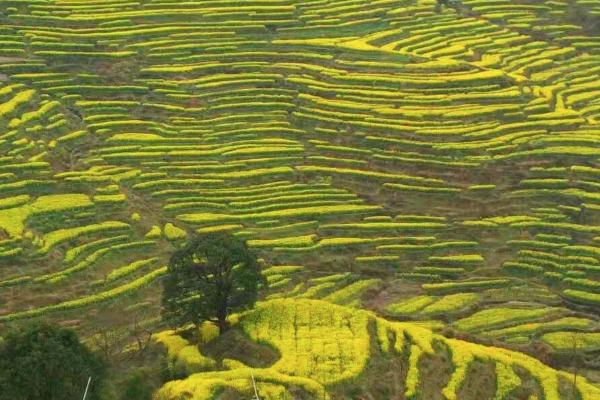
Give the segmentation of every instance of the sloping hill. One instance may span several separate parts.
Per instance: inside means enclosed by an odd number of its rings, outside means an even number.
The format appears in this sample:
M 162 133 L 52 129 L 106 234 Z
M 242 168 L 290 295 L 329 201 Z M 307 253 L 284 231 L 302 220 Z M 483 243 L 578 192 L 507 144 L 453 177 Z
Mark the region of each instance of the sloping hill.
M 481 380 L 483 365 L 475 366 L 476 362 L 489 365 L 495 376 L 493 399 L 539 397 L 546 399 L 560 399 L 572 390 L 572 375 L 555 371 L 533 358 L 503 349 L 478 345 L 433 334 L 430 330 L 411 324 L 389 322 L 365 311 L 351 309 L 316 300 L 270 300 L 258 305 L 256 309 L 240 317 L 239 324 L 251 339 L 273 346 L 281 357 L 269 368 L 250 368 L 239 361 L 231 360 L 224 363 L 228 370 L 196 373 L 185 379 L 167 383 L 158 393 L 159 399 L 211 398 L 227 387 L 250 394 L 253 390 L 252 383 L 253 375 L 262 397 L 268 399 L 291 398 L 285 387 L 298 386 L 313 399 L 329 399 L 331 387 L 353 380 L 358 380 L 375 358 L 390 353 L 403 361 L 397 373 L 404 376 L 401 389 L 388 398 L 425 398 L 466 399 L 466 393 L 460 391 L 471 373 Z M 581 400 L 592 400 L 600 397 L 600 390 L 581 378 L 576 384 Z M 436 357 L 450 362 L 449 370 L 431 369 L 431 365 Z M 539 387 L 526 389 L 526 380 L 538 381 Z M 435 391 L 441 389 L 442 397 Z M 439 388 L 433 385 L 442 382 Z
M 132 320 L 152 330 L 159 330 L 159 280 L 171 251 L 191 232 L 228 231 L 244 238 L 264 259 L 270 285 L 269 298 L 305 297 L 366 308 L 388 319 L 425 323 L 438 332 L 529 352 L 558 367 L 568 368 L 572 340 L 584 354 L 585 375 L 600 383 L 598 351 L 600 347 L 600 226 L 599 166 L 600 104 L 600 7 L 593 1 L 557 0 L 552 2 L 463 0 L 457 7 L 437 10 L 432 0 L 256 0 L 233 1 L 105 0 L 0 0 L 0 266 L 0 323 L 41 316 L 73 326 L 87 337 L 109 330 L 125 345 L 132 340 Z

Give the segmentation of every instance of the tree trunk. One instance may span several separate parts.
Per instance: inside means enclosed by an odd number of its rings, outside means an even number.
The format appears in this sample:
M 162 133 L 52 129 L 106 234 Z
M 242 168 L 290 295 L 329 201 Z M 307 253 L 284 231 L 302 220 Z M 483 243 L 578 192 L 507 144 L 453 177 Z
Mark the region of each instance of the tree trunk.
M 227 319 L 227 301 L 225 300 L 226 301 L 221 301 L 217 311 L 217 322 L 219 329 L 220 334 L 223 334 L 229 327 L 229 325 Z
M 227 317 L 225 313 L 222 314 L 218 316 L 218 321 L 219 333 L 222 334 L 229 329 L 229 324 L 227 321 Z

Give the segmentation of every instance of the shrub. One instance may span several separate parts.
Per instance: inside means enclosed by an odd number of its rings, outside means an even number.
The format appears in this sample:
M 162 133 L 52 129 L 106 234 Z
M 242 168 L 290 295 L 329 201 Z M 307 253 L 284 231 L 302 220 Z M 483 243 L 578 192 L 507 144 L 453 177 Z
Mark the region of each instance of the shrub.
M 26 399 L 33 400 L 68 400 L 80 397 L 85 389 L 89 377 L 93 377 L 88 394 L 88 399 L 94 400 L 99 398 L 106 367 L 103 361 L 80 343 L 75 333 L 71 330 L 56 326 L 43 324 L 27 326 L 20 331 L 10 332 L 0 344 L 0 400 Z

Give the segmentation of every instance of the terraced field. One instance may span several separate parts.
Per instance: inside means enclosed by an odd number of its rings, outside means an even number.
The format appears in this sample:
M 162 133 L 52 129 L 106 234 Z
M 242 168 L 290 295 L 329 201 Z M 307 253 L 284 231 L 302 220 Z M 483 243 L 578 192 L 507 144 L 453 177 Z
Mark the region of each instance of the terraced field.
M 228 231 L 243 238 L 261 257 L 270 287 L 256 310 L 240 315 L 238 325 L 255 342 L 266 343 L 279 351 L 281 358 L 269 367 L 251 368 L 238 360 L 215 362 L 173 332 L 158 334 L 186 379 L 167 383 L 159 393 L 168 400 L 188 391 L 198 400 L 251 392 L 250 370 L 258 381 L 261 399 L 298 398 L 293 386 L 312 399 L 364 398 L 343 390 L 374 372 L 374 359 L 403 360 L 394 378 L 402 384 L 381 397 L 405 399 L 600 399 L 600 43 L 600 3 L 593 1 L 466 0 L 437 12 L 434 0 L 204 0 L 0 0 L 0 324 L 41 317 L 76 328 L 91 342 L 101 333 L 112 332 L 124 348 L 133 341 L 132 322 L 154 332 L 164 331 L 159 319 L 160 280 L 170 253 L 192 232 Z M 572 349 L 582 353 L 581 378 L 572 383 Z M 439 381 L 429 382 L 435 365 Z

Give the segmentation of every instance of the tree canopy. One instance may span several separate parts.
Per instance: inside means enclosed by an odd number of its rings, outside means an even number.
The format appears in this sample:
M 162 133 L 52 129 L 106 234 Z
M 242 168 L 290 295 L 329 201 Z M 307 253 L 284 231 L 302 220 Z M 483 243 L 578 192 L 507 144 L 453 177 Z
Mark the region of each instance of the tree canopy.
M 180 249 L 173 254 L 168 265 L 168 272 L 163 281 L 163 318 L 173 326 L 181 326 L 191 323 L 197 325 L 204 321 L 210 321 L 218 324 L 221 333 L 228 328 L 227 318 L 230 313 L 241 311 L 254 305 L 257 299 L 259 288 L 263 280 L 258 263 L 243 241 L 234 236 L 223 233 L 211 233 L 193 237 Z
M 74 331 L 54 325 L 44 324 L 36 324 L 17 330 L 10 331 L 0 343 L 0 400 L 64 400 L 81 399 L 84 393 L 88 379 L 91 375 L 92 379 L 86 400 L 98 400 L 102 381 L 105 373 L 105 367 L 104 362 L 81 343 Z

